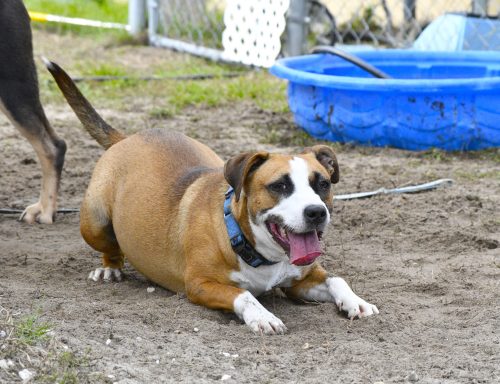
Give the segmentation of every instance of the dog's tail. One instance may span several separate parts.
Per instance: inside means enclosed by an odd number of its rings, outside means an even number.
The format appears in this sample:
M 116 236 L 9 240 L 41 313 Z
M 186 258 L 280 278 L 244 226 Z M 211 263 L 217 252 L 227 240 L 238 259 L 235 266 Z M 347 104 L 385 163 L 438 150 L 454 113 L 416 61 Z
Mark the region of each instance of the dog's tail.
M 107 149 L 118 142 L 125 138 L 126 136 L 113 128 L 105 122 L 79 90 L 71 78 L 60 66 L 55 63 L 50 61 L 44 57 L 41 57 L 47 68 L 52 75 L 67 101 L 85 128 L 96 141 L 102 146 Z

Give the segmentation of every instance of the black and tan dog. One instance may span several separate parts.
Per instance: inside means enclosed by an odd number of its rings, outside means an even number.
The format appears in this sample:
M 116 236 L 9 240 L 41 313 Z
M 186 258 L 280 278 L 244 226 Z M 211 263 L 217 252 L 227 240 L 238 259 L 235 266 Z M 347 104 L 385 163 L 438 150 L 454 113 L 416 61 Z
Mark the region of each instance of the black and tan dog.
M 42 168 L 42 186 L 39 201 L 27 207 L 20 218 L 29 223 L 52 223 L 55 215 L 59 184 L 66 148 L 65 143 L 57 137 L 46 117 L 40 102 L 36 70 L 33 58 L 32 39 L 29 16 L 21 0 L 1 0 L 0 5 L 0 108 L 14 125 L 29 141 L 35 150 Z
M 258 152 L 243 153 L 224 162 L 207 146 L 181 134 L 158 129 L 148 130 L 126 137 L 105 123 L 79 91 L 65 72 L 56 64 L 46 61 L 47 66 L 71 106 L 87 130 L 106 150 L 97 163 L 81 208 L 81 233 L 88 244 L 102 253 L 103 267 L 91 272 L 89 279 L 120 279 L 124 258 L 150 280 L 170 290 L 185 292 L 192 302 L 211 308 L 234 311 L 253 331 L 269 334 L 286 332 L 286 326 L 256 300 L 255 296 L 279 286 L 289 297 L 333 302 L 350 317 L 363 317 L 378 313 L 377 307 L 356 296 L 344 280 L 338 277 L 330 277 L 315 260 L 321 253 L 320 239 L 329 222 L 332 208 L 332 184 L 339 181 L 339 170 L 334 153 L 329 147 L 320 145 L 309 148 L 299 155 L 287 155 Z

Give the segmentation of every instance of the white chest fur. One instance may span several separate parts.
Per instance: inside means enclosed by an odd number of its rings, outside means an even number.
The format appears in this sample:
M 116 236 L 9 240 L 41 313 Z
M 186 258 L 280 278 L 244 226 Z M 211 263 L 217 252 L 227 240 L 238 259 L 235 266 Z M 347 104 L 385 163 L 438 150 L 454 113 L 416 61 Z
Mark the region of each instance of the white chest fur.
M 256 296 L 270 290 L 275 287 L 289 287 L 294 279 L 299 279 L 302 275 L 303 271 L 305 267 L 301 267 L 292 265 L 285 261 L 277 263 L 273 265 L 264 265 L 254 268 L 250 266 L 240 259 L 239 261 L 240 271 L 233 271 L 230 276 L 231 280 L 238 284 L 240 288 L 246 289 Z

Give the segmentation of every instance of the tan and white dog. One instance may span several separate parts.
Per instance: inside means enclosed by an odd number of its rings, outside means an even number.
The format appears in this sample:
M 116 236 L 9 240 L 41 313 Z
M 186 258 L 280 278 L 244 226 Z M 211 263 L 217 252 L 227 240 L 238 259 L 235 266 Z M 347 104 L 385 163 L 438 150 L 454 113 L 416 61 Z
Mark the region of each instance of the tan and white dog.
M 282 321 L 261 305 L 255 297 L 275 287 L 280 287 L 288 297 L 316 301 L 333 302 L 351 318 L 378 314 L 378 309 L 357 296 L 342 278 L 329 276 L 315 260 L 321 253 L 320 239 L 330 220 L 333 194 L 331 184 L 339 181 L 339 171 L 335 155 L 329 147 L 320 145 L 305 149 L 300 155 L 289 155 L 254 152 L 240 154 L 224 163 L 214 152 L 202 143 L 181 134 L 159 129 L 147 130 L 127 137 L 107 125 L 82 95 L 66 73 L 56 64 L 46 61 L 47 66 L 71 106 L 89 133 L 107 150 L 98 161 L 81 207 L 81 233 L 87 243 L 102 254 L 103 267 L 91 272 L 89 277 L 95 280 L 121 279 L 121 270 L 125 258 L 141 273 L 152 281 L 172 291 L 185 292 L 192 302 L 211 308 L 232 311 L 254 331 L 269 334 L 282 334 L 287 330 Z M 239 235 L 241 255 L 236 253 L 228 235 L 236 229 Z M 252 263 L 259 259 L 260 267 Z M 229 185 L 234 192 L 227 193 Z

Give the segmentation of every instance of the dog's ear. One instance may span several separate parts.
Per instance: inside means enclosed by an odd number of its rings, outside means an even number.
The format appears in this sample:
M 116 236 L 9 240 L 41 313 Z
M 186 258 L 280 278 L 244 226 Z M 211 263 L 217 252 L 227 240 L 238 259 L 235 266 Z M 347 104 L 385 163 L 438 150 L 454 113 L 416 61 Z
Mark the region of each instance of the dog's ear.
M 334 152 L 329 146 L 325 145 L 316 145 L 314 146 L 305 148 L 302 153 L 313 153 L 316 157 L 316 159 L 320 162 L 330 175 L 330 179 L 333 184 L 338 183 L 340 175 L 339 172 L 339 166 Z
M 267 160 L 270 154 L 266 152 L 249 152 L 240 154 L 230 159 L 225 163 L 224 170 L 224 176 L 226 180 L 234 189 L 236 201 L 239 201 L 240 195 L 244 185 L 247 180 L 255 170 Z

